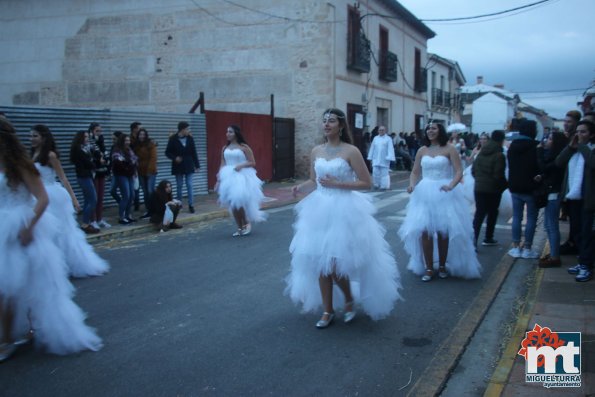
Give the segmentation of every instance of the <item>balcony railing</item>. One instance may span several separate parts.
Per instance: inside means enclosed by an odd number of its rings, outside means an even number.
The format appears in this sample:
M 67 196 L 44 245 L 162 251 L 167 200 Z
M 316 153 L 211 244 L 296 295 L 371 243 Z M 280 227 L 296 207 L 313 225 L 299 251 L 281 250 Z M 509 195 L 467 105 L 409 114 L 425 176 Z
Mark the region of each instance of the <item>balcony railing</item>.
M 353 46 L 353 51 L 347 65 L 349 69 L 357 71 L 363 73 L 368 73 L 370 70 L 370 61 L 371 59 L 370 42 L 360 30 L 358 35 L 356 36 L 354 45 Z M 350 46 L 353 43 L 349 43 Z
M 379 78 L 386 81 L 392 82 L 396 82 L 398 77 L 398 59 L 397 55 L 389 51 L 387 51 L 381 60 L 380 71 Z
M 446 91 L 439 89 L 433 89 L 431 95 L 431 103 L 432 107 L 439 107 L 450 108 L 452 104 L 451 99 L 450 93 Z

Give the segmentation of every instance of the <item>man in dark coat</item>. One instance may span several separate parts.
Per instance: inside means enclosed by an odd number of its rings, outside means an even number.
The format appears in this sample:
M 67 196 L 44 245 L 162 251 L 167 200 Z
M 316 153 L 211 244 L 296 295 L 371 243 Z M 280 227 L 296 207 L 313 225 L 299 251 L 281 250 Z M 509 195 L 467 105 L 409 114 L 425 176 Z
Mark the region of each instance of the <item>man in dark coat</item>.
M 182 121 L 178 123 L 178 132 L 170 137 L 165 153 L 168 158 L 172 160 L 172 174 L 176 179 L 176 183 L 177 193 L 176 198 L 181 201 L 182 197 L 183 184 L 185 180 L 188 194 L 188 207 L 190 212 L 194 214 L 193 198 L 192 179 L 194 173 L 198 172 L 200 166 L 194 141 L 190 133 L 190 128 L 187 122 Z
M 476 210 L 473 223 L 475 236 L 475 243 L 476 247 L 483 221 L 487 214 L 487 223 L 485 236 L 482 245 L 487 246 L 492 246 L 498 243 L 493 237 L 502 193 L 506 188 L 507 184 L 505 174 L 506 160 L 502 148 L 502 144 L 505 137 L 504 131 L 498 130 L 492 132 L 491 139 L 482 147 L 473 163 L 472 170 L 472 174 L 475 180 L 474 193 L 476 205 Z

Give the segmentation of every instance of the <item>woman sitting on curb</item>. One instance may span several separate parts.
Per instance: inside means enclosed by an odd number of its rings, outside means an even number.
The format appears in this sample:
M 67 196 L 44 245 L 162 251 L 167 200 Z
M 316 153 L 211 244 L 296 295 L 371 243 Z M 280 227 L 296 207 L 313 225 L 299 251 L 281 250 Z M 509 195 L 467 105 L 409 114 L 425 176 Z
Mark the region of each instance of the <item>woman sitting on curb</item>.
M 175 222 L 182 206 L 182 202 L 176 199 L 173 199 L 171 182 L 167 180 L 162 180 L 158 185 L 150 201 L 150 211 L 151 215 L 150 219 L 151 223 L 158 225 L 160 232 L 164 232 L 170 229 L 180 229 L 184 226 L 178 224 Z

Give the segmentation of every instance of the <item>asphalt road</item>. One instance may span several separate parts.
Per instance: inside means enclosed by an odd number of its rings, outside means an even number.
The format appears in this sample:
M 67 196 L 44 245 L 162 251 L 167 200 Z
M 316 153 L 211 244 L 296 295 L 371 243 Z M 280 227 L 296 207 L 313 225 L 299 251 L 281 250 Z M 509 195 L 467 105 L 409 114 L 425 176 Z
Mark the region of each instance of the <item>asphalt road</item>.
M 270 210 L 268 222 L 254 226 L 252 236 L 231 238 L 234 229 L 231 219 L 221 219 L 175 231 L 113 242 L 97 248 L 99 253 L 111 263 L 112 271 L 103 277 L 73 281 L 77 290 L 76 302 L 89 314 L 88 323 L 97 328 L 106 345 L 100 352 L 86 352 L 64 357 L 43 354 L 30 347 L 21 348 L 17 355 L 0 366 L 0 396 L 258 396 L 267 395 L 290 396 L 322 395 L 333 396 L 395 396 L 407 394 L 431 361 L 440 345 L 448 339 L 462 315 L 466 312 L 505 252 L 505 247 L 482 248 L 479 255 L 484 269 L 481 280 L 438 279 L 426 284 L 406 269 L 407 258 L 396 232 L 403 216 L 408 197 L 402 185 L 391 192 L 373 193 L 379 210 L 377 217 L 387 230 L 386 236 L 396 256 L 402 279 L 404 301 L 399 301 L 389 318 L 376 322 L 360 314 L 353 323 L 346 325 L 339 321 L 323 331 L 314 327 L 319 315 L 303 314 L 283 293 L 290 260 L 288 248 L 292 235 L 293 209 L 288 207 Z M 507 241 L 510 233 L 503 224 L 497 231 L 496 239 Z

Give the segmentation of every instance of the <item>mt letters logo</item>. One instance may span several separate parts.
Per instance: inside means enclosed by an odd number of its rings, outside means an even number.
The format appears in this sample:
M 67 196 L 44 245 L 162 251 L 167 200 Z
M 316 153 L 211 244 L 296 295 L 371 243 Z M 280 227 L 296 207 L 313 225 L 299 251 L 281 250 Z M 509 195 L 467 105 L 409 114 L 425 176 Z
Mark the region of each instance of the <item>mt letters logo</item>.
M 526 332 L 526 336 L 522 343 L 518 355 L 525 357 L 526 365 L 526 382 L 540 382 L 545 388 L 556 387 L 581 387 L 581 332 L 552 332 L 550 328 L 535 324 L 533 330 Z

